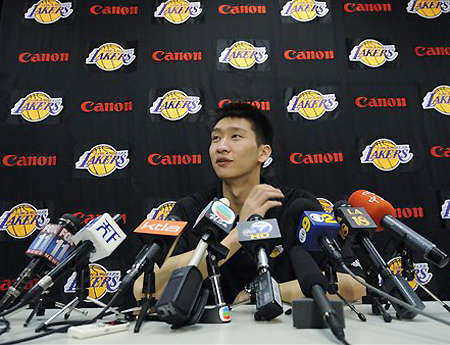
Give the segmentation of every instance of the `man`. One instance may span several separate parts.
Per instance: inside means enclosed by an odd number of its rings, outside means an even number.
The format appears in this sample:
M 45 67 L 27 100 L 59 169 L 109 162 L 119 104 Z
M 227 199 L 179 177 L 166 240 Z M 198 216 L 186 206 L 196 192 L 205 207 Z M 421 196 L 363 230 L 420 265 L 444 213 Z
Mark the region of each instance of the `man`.
M 294 243 L 295 226 L 287 214 L 290 204 L 298 198 L 307 198 L 320 205 L 315 197 L 307 191 L 295 190 L 284 187 L 279 188 L 262 182 L 261 174 L 262 165 L 271 156 L 272 150 L 273 129 L 267 118 L 258 110 L 247 104 L 234 103 L 219 111 L 219 118 L 212 130 L 209 151 L 212 167 L 221 181 L 219 186 L 208 191 L 197 193 L 178 201 L 171 213 L 177 215 L 188 223 L 172 256 L 168 258 L 161 269 L 156 268 L 156 290 L 155 297 L 159 298 L 173 270 L 187 265 L 199 240 L 192 232 L 192 226 L 200 213 L 214 197 L 229 199 L 231 209 L 244 221 L 254 214 L 277 219 L 282 233 L 282 247 L 278 246 L 271 255 L 272 276 L 280 283 L 282 299 L 288 303 L 303 296 L 295 277 L 288 254 Z M 227 258 L 219 262 L 221 266 L 221 281 L 224 297 L 227 303 L 238 302 L 245 298 L 244 288 L 256 275 L 256 269 L 252 259 L 244 250 L 238 240 L 237 229 L 233 229 L 221 243 L 229 249 Z M 340 293 L 349 300 L 356 300 L 365 294 L 365 289 L 344 274 L 338 273 Z M 142 277 L 135 282 L 135 295 L 138 300 L 142 297 Z M 205 279 L 207 276 L 206 261 L 204 258 L 198 266 Z

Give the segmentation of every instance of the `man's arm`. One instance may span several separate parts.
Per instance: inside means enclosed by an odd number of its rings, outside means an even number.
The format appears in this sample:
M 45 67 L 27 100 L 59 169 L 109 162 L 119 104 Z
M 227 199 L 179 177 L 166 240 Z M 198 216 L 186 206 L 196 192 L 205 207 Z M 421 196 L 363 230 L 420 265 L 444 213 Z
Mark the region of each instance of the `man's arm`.
M 155 292 L 154 296 L 157 300 L 161 295 L 171 275 L 174 270 L 182 267 L 187 266 L 192 257 L 194 250 L 170 257 L 169 257 L 161 268 L 155 266 Z M 237 230 L 235 227 L 221 243 L 230 250 L 227 256 L 224 260 L 219 261 L 219 267 L 233 256 L 241 247 L 238 238 Z M 133 289 L 135 298 L 138 300 L 142 299 L 143 274 L 135 281 Z M 205 258 L 205 254 L 198 267 L 204 279 L 207 277 L 207 267 Z
M 283 198 L 281 190 L 265 184 L 261 184 L 255 186 L 250 192 L 239 213 L 242 220 L 247 220 L 250 215 L 257 214 L 264 216 L 269 208 L 281 206 L 281 202 L 268 199 L 275 198 Z M 192 256 L 194 251 L 191 251 L 171 257 L 166 260 L 161 269 L 155 266 L 155 276 L 156 284 L 154 297 L 159 299 L 164 289 L 166 284 L 174 270 L 181 267 L 187 266 Z M 219 261 L 219 267 L 228 260 L 241 248 L 241 244 L 239 243 L 237 230 L 235 227 L 221 243 L 230 250 L 228 256 L 223 260 Z M 143 276 L 141 275 L 136 281 L 133 288 L 135 297 L 139 301 L 142 297 Z M 206 260 L 203 257 L 198 267 L 204 279 L 207 275 Z

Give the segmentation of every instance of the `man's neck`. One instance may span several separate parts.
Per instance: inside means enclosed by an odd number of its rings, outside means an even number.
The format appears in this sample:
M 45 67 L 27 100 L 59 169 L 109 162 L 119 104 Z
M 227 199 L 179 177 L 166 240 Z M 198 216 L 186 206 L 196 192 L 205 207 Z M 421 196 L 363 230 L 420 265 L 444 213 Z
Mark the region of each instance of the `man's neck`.
M 244 203 L 248 195 L 254 186 L 261 183 L 260 178 L 260 172 L 251 176 L 246 176 L 231 180 L 222 181 L 223 196 L 229 200 L 231 209 L 237 214 L 239 214 Z

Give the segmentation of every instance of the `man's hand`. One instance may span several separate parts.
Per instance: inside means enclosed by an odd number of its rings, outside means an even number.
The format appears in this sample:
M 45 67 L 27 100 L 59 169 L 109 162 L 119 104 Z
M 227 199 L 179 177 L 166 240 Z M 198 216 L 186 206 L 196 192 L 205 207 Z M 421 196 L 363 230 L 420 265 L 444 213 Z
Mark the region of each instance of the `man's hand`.
M 240 214 L 240 221 L 247 221 L 248 217 L 254 214 L 257 214 L 263 217 L 269 209 L 274 207 L 278 207 L 282 205 L 281 201 L 271 200 L 272 199 L 280 199 L 284 197 L 284 196 L 280 189 L 274 187 L 267 184 L 260 184 L 253 187 L 246 199 L 242 207 Z

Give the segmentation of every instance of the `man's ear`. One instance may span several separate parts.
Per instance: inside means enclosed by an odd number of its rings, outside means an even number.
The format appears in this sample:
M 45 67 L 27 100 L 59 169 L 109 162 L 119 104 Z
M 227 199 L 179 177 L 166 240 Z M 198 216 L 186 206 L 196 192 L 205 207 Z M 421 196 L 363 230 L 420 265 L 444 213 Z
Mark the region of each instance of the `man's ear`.
M 258 160 L 260 163 L 264 163 L 271 155 L 272 153 L 272 149 L 270 145 L 264 144 L 265 145 L 260 145 L 259 150 L 259 156 Z

